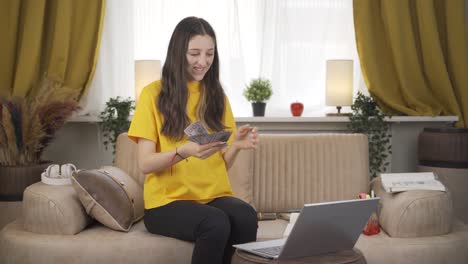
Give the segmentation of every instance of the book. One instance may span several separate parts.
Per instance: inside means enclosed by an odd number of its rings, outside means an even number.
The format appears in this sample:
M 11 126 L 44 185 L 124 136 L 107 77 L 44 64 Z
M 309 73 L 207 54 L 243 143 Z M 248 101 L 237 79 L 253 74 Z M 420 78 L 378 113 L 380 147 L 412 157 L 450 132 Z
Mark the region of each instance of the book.
M 381 176 L 382 185 L 385 191 L 392 193 L 393 192 L 399 192 L 413 190 L 427 190 L 446 191 L 445 187 L 438 179 L 436 175 L 432 172 L 420 172 L 418 173 L 382 173 Z
M 289 216 L 289 222 L 283 234 L 283 237 L 285 237 L 289 236 L 290 232 L 291 232 L 293 227 L 296 222 L 297 219 L 299 215 L 299 213 L 290 213 Z

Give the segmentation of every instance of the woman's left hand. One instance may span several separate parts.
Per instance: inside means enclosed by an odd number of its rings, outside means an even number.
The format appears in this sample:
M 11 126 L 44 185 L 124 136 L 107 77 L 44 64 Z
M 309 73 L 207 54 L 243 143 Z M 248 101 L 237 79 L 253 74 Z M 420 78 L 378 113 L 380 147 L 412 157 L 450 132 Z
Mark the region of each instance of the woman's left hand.
M 257 147 L 258 139 L 257 128 L 251 126 L 247 124 L 240 127 L 234 135 L 234 139 L 233 144 L 234 145 L 240 149 L 256 149 Z

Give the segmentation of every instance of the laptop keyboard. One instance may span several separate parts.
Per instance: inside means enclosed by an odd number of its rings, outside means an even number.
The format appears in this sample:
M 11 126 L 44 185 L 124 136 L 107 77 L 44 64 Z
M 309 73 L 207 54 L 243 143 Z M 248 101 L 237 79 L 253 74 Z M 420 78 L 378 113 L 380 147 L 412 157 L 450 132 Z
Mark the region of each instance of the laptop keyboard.
M 278 256 L 280 254 L 282 247 L 283 246 L 274 246 L 276 247 L 261 248 L 257 249 L 253 249 L 253 251 L 257 252 L 271 256 Z

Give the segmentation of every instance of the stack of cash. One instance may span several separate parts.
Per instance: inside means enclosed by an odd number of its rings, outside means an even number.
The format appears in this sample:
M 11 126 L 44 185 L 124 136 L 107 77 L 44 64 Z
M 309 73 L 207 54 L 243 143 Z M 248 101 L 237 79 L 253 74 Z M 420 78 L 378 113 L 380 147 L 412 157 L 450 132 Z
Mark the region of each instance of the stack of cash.
M 227 142 L 232 132 L 230 131 L 221 131 L 213 133 L 209 133 L 208 131 L 203 125 L 200 121 L 196 121 L 187 127 L 184 131 L 189 137 L 188 139 L 201 145 L 213 142 Z

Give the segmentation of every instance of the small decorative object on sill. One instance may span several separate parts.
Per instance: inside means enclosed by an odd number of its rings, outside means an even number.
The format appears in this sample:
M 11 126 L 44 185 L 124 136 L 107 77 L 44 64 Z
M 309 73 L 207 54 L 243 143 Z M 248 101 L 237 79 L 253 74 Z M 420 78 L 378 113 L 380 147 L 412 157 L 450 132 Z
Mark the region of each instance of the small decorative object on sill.
M 349 116 L 351 113 L 341 113 L 342 106 L 350 106 L 352 103 L 353 81 L 353 60 L 327 60 L 326 65 L 326 106 L 336 106 L 337 113 L 327 113 L 327 116 Z
M 135 60 L 135 102 L 138 102 L 138 99 L 144 87 L 148 84 L 161 79 L 161 60 Z
M 304 109 L 304 105 L 302 103 L 295 101 L 297 102 L 291 103 L 290 108 L 291 112 L 294 117 L 300 117 L 302 114 Z
M 252 102 L 253 116 L 265 116 L 266 101 L 271 97 L 272 93 L 271 84 L 268 79 L 257 78 L 259 79 L 253 79 L 243 92 L 243 94 L 248 101 Z
M 251 103 L 253 112 L 253 116 L 263 116 L 265 115 L 266 103 L 264 102 L 253 102 Z

